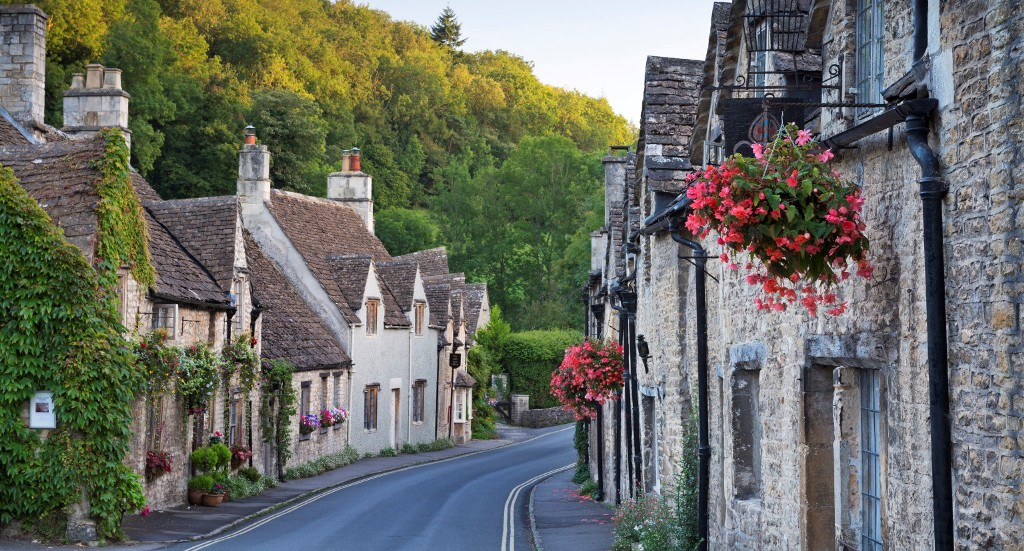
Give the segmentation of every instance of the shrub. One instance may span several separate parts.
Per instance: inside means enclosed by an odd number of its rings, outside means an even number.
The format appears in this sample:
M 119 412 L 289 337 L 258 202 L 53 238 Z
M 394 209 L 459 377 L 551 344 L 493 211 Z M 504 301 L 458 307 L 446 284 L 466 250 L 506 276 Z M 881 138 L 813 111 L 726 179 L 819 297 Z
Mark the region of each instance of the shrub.
M 579 494 L 582 496 L 592 496 L 596 494 L 598 489 L 597 482 L 590 478 L 589 477 L 589 471 L 587 480 L 582 483 L 580 487 Z
M 256 482 L 260 480 L 263 476 L 256 468 L 252 467 L 247 467 L 239 470 L 238 475 L 245 478 L 251 482 Z
M 416 445 L 409 443 L 404 443 L 401 447 L 401 454 L 415 454 L 419 451 Z
M 434 441 L 430 446 L 430 451 L 438 451 L 443 450 L 454 447 L 453 443 L 450 439 L 446 438 L 442 438 Z
M 221 443 L 210 446 L 211 454 L 214 458 L 214 468 L 221 469 L 227 468 L 230 464 L 232 456 L 231 450 L 226 444 Z
M 630 551 L 634 543 L 639 544 L 644 551 L 667 551 L 672 549 L 671 542 L 674 520 L 671 508 L 661 496 L 642 495 L 637 498 L 625 501 L 617 508 L 615 518 L 615 537 L 612 548 L 613 551 Z
M 323 456 L 312 461 L 305 463 L 286 469 L 284 473 L 284 479 L 287 480 L 316 476 L 324 472 L 345 466 L 355 462 L 359 459 L 359 453 L 353 448 L 349 446 L 343 451 Z
M 384 457 L 394 457 L 398 454 L 395 449 L 390 447 L 385 447 L 380 450 L 379 456 Z
M 217 457 L 210 447 L 202 447 L 193 451 L 190 456 L 191 463 L 198 471 L 205 472 L 212 470 L 215 466 L 217 461 Z
M 506 370 L 511 373 L 512 393 L 529 394 L 532 407 L 542 408 L 560 406 L 559 402 L 550 392 L 551 375 L 558 368 L 562 361 L 567 348 L 581 341 L 583 337 L 579 332 L 566 330 L 546 330 L 515 333 L 509 335 L 503 344 L 502 362 Z
M 251 474 L 231 476 L 224 481 L 223 485 L 231 495 L 232 500 L 236 500 L 260 494 L 268 489 L 276 486 L 277 482 L 274 478 L 263 475 L 254 469 L 251 471 L 255 471 L 255 479 Z
M 190 478 L 188 485 L 188 489 L 193 491 L 208 492 L 214 483 L 213 478 L 209 475 L 201 475 Z
M 425 443 L 420 443 L 416 445 L 417 452 L 426 452 L 433 451 L 433 443 L 429 442 L 423 442 Z

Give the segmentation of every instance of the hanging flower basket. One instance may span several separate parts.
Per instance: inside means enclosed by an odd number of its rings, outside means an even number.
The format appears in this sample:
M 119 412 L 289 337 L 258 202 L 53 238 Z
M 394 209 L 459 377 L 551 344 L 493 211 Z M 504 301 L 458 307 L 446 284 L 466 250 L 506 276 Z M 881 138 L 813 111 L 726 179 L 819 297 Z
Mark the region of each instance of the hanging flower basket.
M 151 481 L 163 475 L 172 471 L 173 465 L 173 460 L 172 456 L 169 452 L 162 450 L 149 450 L 146 454 L 146 466 L 145 471 L 147 480 Z
M 750 260 L 744 263 L 748 284 L 759 286 L 765 297 L 754 298 L 759 310 L 785 310 L 787 305 L 799 302 L 814 316 L 819 305 L 826 305 L 829 314 L 838 315 L 846 311 L 846 304 L 837 301 L 836 286 L 852 274 L 869 278 L 873 268 L 867 257 L 869 246 L 861 213 L 863 203 L 860 187 L 844 180 L 828 164 L 834 154 L 812 140 L 810 132 L 788 123 L 769 145 L 753 144 L 754 158 L 735 155 L 718 167 L 710 166 L 702 173 L 692 174 L 686 193 L 692 203 L 685 227 L 703 239 L 714 231 L 727 250 L 720 258 L 732 269 L 739 269 L 738 263 L 730 260 L 730 254 L 747 253 Z
M 563 404 L 563 409 L 574 412 L 578 420 L 596 417 L 597 408 L 607 400 L 617 398 L 616 392 L 623 387 L 623 349 L 619 344 L 612 342 L 594 342 L 589 340 L 567 349 L 561 366 L 552 375 L 550 386 L 552 394 Z

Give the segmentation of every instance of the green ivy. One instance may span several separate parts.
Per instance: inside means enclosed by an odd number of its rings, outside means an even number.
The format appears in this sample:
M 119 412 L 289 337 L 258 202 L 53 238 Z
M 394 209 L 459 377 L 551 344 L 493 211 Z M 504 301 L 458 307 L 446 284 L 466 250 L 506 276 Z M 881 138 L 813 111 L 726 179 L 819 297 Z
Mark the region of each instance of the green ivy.
M 219 374 L 223 361 L 219 355 L 213 353 L 205 343 L 198 343 L 187 346 L 180 360 L 177 378 L 177 393 L 184 398 L 186 413 L 190 415 L 205 413 L 210 398 L 217 387 Z
M 129 162 L 130 152 L 122 132 L 114 127 L 100 132 L 104 140 L 104 156 L 93 165 L 103 175 L 98 187 L 100 199 L 96 209 L 99 229 L 96 263 L 105 283 L 114 281 L 105 279 L 116 277 L 116 270 L 122 266 L 129 265 L 134 279 L 144 288 L 155 286 L 155 271 L 152 265 L 148 245 L 148 229 L 141 205 L 132 185 Z
M 222 353 L 223 361 L 222 373 L 224 400 L 223 422 L 225 435 L 229 433 L 231 393 L 231 379 L 237 374 L 242 392 L 247 396 L 254 386 L 261 364 L 255 348 L 257 340 L 246 333 L 242 333 L 223 349 Z M 251 415 L 251 405 L 245 413 L 248 419 Z M 251 404 L 247 398 L 246 405 Z
M 290 363 L 280 360 L 272 360 L 263 363 L 261 386 L 261 403 L 260 416 L 263 441 L 270 444 L 276 450 L 279 475 L 283 477 L 283 469 L 291 455 L 291 417 L 296 414 L 297 395 L 292 385 L 292 379 L 294 368 Z
M 55 513 L 80 500 L 83 493 L 88 498 L 100 537 L 119 536 L 122 513 L 143 506 L 142 480 L 122 461 L 128 451 L 133 400 L 145 387 L 145 377 L 120 333 L 121 327 L 110 287 L 101 280 L 76 247 L 69 245 L 39 205 L 21 188 L 10 169 L 0 167 L 0 259 L 0 346 L 0 481 L 0 522 L 37 519 Z M 38 430 L 29 429 L 21 416 L 35 390 L 52 390 L 59 426 L 42 439 Z M 108 227 L 100 242 L 116 242 L 123 227 Z

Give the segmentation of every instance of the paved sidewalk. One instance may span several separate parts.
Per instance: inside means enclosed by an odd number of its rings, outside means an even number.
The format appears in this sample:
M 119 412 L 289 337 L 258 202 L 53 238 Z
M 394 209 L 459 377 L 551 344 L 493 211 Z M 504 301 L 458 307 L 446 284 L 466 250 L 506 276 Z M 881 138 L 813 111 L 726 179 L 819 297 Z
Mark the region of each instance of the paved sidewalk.
M 535 486 L 530 495 L 530 517 L 536 548 L 540 551 L 548 550 L 553 551 L 606 551 L 611 548 L 614 537 L 613 508 L 607 504 L 595 502 L 590 498 L 578 494 L 578 486 L 572 482 L 573 468 L 547 478 Z
M 168 543 L 192 540 L 220 533 L 251 518 L 315 494 L 352 481 L 413 465 L 432 462 L 506 446 L 546 432 L 542 430 L 499 426 L 500 439 L 492 440 L 473 440 L 466 444 L 440 451 L 364 459 L 350 465 L 313 477 L 288 481 L 257 496 L 224 503 L 216 508 L 192 506 L 181 506 L 153 512 L 148 516 L 128 515 L 124 518 L 123 527 L 129 539 L 135 542 L 157 542 Z

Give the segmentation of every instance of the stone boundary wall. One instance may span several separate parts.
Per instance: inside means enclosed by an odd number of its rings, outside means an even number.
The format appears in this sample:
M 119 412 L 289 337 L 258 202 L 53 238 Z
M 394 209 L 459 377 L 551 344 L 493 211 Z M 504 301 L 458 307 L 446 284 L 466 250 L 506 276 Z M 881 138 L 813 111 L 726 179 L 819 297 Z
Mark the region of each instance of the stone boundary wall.
M 575 415 L 570 411 L 564 410 L 560 407 L 529 410 L 529 395 L 513 394 L 512 399 L 512 420 L 514 425 L 532 428 L 540 428 L 575 422 Z

